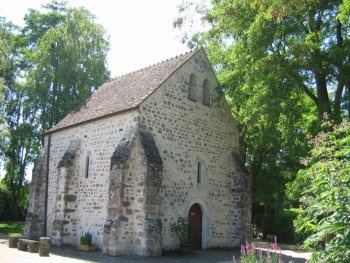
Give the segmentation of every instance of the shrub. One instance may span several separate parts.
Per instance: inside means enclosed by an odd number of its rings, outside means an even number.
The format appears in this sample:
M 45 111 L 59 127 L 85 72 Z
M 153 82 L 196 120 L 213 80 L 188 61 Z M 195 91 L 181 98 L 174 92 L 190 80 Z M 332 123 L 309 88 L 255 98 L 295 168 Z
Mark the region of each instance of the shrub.
M 261 230 L 264 236 L 269 235 L 276 235 L 279 239 L 281 241 L 285 243 L 295 243 L 296 239 L 295 230 L 293 222 L 296 218 L 298 213 L 295 211 L 289 210 L 285 210 L 280 214 L 257 214 L 254 219 L 257 228 Z
M 10 219 L 11 215 L 10 205 L 11 203 L 11 194 L 6 185 L 0 182 L 0 220 L 6 220 Z
M 301 199 L 304 211 L 298 218 L 299 229 L 297 230 L 309 236 L 305 241 L 305 246 L 320 248 L 319 250 L 314 252 L 312 262 L 349 262 L 350 254 L 350 157 L 350 122 L 345 120 L 341 125 L 334 127 L 331 131 L 321 133 L 311 140 L 312 150 L 309 157 L 301 161 L 307 167 L 297 175 L 307 178 L 308 186 Z
M 83 245 L 92 245 L 92 233 L 91 235 L 88 231 L 84 236 L 80 237 L 80 243 Z
M 178 217 L 176 222 L 171 225 L 171 232 L 172 232 L 176 235 L 180 242 L 180 246 L 186 245 L 190 245 L 191 243 L 190 233 L 191 231 L 191 226 L 190 219 L 187 217 Z

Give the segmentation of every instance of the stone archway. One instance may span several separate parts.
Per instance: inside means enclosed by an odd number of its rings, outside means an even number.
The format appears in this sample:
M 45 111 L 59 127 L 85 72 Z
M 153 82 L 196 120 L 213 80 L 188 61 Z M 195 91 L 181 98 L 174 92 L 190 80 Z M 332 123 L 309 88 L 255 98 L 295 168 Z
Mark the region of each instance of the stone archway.
M 192 249 L 197 250 L 203 249 L 202 248 L 202 221 L 203 223 L 202 215 L 202 211 L 200 206 L 197 202 L 191 206 L 191 207 L 188 213 L 188 217 L 191 219 L 192 229 L 191 238 L 192 236 Z

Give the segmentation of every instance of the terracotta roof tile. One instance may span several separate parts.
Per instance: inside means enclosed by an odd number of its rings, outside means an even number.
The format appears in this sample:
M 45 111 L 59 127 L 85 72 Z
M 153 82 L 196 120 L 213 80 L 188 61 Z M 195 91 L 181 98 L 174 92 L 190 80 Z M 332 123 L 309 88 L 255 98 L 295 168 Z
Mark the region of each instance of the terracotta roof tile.
M 106 116 L 131 109 L 136 107 L 150 95 L 182 65 L 194 55 L 199 50 L 195 50 L 162 62 L 110 80 L 105 83 L 96 91 L 82 104 L 70 113 L 55 126 L 46 133 L 48 133 L 81 123 L 89 121 Z

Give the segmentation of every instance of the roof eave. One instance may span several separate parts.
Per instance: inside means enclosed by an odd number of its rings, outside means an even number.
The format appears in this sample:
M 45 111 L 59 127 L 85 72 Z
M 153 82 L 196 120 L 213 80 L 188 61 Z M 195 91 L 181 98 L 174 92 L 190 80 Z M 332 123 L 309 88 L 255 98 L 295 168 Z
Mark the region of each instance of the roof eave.
M 135 110 L 138 108 L 139 108 L 139 103 L 138 105 L 119 111 L 108 114 L 91 119 L 90 119 L 72 124 L 70 125 L 57 128 L 53 128 L 41 134 L 44 136 L 49 135 L 50 135 L 59 131 L 60 131 L 78 126 L 91 122 L 110 117 L 116 115 L 124 113 Z

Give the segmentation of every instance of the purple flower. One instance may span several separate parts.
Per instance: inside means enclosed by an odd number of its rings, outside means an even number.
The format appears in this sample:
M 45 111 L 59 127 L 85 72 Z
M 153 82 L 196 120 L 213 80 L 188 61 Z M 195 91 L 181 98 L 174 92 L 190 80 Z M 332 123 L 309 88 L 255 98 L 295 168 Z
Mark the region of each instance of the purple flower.
M 241 251 L 240 249 L 241 253 L 245 253 L 245 249 L 243 244 L 241 244 Z
M 250 246 L 248 242 L 245 246 L 245 249 L 248 254 L 250 251 Z
M 233 259 L 233 263 L 236 263 L 235 256 L 233 254 L 233 258 L 231 259 Z

